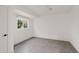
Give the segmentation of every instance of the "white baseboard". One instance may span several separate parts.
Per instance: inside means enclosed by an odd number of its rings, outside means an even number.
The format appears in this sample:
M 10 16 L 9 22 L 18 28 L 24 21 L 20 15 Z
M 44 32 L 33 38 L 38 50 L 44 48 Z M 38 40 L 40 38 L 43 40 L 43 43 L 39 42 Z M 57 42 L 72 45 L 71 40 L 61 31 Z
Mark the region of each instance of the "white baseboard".
M 69 40 L 59 39 L 56 37 L 45 37 L 41 36 L 43 37 L 39 36 L 35 36 L 35 37 L 47 39 L 56 40 L 64 41 L 68 41 Z

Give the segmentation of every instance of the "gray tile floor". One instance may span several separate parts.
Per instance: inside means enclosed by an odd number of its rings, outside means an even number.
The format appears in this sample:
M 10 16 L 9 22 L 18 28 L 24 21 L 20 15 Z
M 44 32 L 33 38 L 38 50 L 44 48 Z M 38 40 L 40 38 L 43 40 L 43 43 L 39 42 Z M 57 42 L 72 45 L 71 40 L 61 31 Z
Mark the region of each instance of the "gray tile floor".
M 32 38 L 16 45 L 14 49 L 15 51 L 13 52 L 18 53 L 77 53 L 77 52 L 72 45 L 68 42 L 55 40 L 46 39 L 40 38 Z

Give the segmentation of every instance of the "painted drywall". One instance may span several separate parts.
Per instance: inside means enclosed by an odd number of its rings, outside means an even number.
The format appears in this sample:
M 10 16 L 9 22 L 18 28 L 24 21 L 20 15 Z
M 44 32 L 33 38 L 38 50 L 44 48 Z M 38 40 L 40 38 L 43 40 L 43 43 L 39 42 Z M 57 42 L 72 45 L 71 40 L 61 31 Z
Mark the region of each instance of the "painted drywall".
M 14 18 L 15 22 L 14 24 L 16 24 L 15 26 L 14 37 L 14 44 L 16 44 L 28 39 L 32 37 L 33 33 L 32 27 L 34 27 L 32 25 L 33 21 L 31 17 L 32 16 L 26 15 L 28 14 L 20 10 L 15 10 L 15 20 Z M 29 19 L 27 19 L 28 28 L 27 26 L 27 28 L 23 28 L 19 29 L 17 28 L 17 22 L 16 17 L 17 15 L 21 15 L 27 17 L 29 17 Z
M 34 19 L 34 32 L 36 33 L 34 33 L 36 37 L 48 38 L 51 39 L 62 40 L 69 41 L 70 38 L 71 40 L 71 35 L 70 30 L 71 32 L 70 28 L 71 24 L 71 19 L 70 14 L 58 14 L 54 15 L 51 15 L 45 16 L 38 18 Z
M 72 28 L 71 29 L 72 33 L 71 31 L 72 35 L 72 39 L 70 41 L 72 44 L 77 50 L 79 53 L 79 6 L 74 6 L 74 7 L 71 14 L 72 14 L 72 17 L 71 17 L 73 21 L 72 22 L 72 27 L 71 25 Z
M 7 6 L 8 10 L 8 52 L 14 52 L 14 44 L 16 44 L 22 42 L 23 40 L 27 40 L 28 38 L 32 37 L 33 33 L 32 27 L 33 29 L 32 22 L 33 24 L 32 16 L 31 16 L 25 12 L 24 12 L 21 10 L 20 10 L 17 8 L 11 6 Z M 22 15 L 26 17 L 28 17 L 26 16 L 31 17 L 27 20 L 28 24 L 28 28 L 24 29 L 23 28 L 21 29 L 17 29 L 17 26 L 16 15 Z M 19 8 L 20 8 L 20 7 L 19 6 Z
M 32 16 L 30 15 L 26 12 L 20 9 L 23 9 L 20 7 L 17 8 L 12 6 L 9 6 L 9 17 L 8 15 L 9 19 L 9 35 L 10 33 L 9 39 L 12 39 L 11 41 L 11 43 L 15 44 L 17 44 L 32 37 L 33 36 L 33 32 L 32 27 L 33 29 L 32 22 L 33 24 Z M 29 19 L 27 19 L 28 27 L 27 28 L 23 28 L 19 29 L 17 27 L 17 22 L 16 17 L 17 15 L 21 15 L 27 17 L 29 17 Z M 15 42 L 12 42 L 12 41 L 13 40 Z M 11 46 L 13 47 L 15 45 Z M 10 46 L 11 45 L 13 44 L 10 44 Z M 10 49 L 10 48 L 9 47 L 9 49 Z

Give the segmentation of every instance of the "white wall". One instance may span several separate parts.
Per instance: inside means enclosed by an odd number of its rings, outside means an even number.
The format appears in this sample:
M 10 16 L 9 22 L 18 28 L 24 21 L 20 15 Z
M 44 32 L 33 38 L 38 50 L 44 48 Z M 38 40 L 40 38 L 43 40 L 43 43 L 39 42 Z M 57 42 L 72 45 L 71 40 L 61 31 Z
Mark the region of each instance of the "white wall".
M 33 27 L 32 22 L 33 24 L 32 16 L 28 14 L 25 12 L 22 11 L 24 10 L 19 10 L 19 9 L 11 6 L 7 6 L 8 10 L 8 52 L 14 52 L 14 44 L 16 44 L 31 37 L 33 36 L 33 29 L 32 31 Z M 16 16 L 17 14 L 30 17 L 29 21 L 28 19 L 27 21 L 29 25 L 28 24 L 28 28 L 24 29 L 17 29 L 17 25 Z M 21 8 L 20 6 L 19 8 Z
M 71 31 L 72 29 L 72 39 L 70 41 L 72 44 L 78 51 L 79 53 L 79 6 L 74 6 L 72 13 L 72 20 L 73 20 L 72 24 L 71 28 L 72 26 Z
M 36 18 L 34 21 L 34 28 L 35 32 L 34 30 L 35 33 L 34 33 L 36 37 L 40 37 L 53 39 L 62 40 L 69 41 L 70 38 L 71 40 L 71 35 L 70 30 L 71 32 L 70 28 L 71 24 L 71 19 L 70 14 L 56 14 L 56 15 L 42 16 L 44 17 Z
M 18 8 L 11 6 L 9 7 L 9 11 L 8 11 L 9 13 L 8 14 L 10 15 L 8 17 L 9 18 L 9 23 L 8 24 L 9 25 L 9 40 L 11 40 L 9 42 L 11 41 L 11 44 L 8 45 L 16 44 L 21 42 L 30 38 L 33 36 L 33 30 L 32 29 L 33 29 L 33 26 L 32 23 L 33 23 L 32 16 L 23 11 L 23 10 L 19 10 L 19 8 L 21 9 L 21 7 Z M 27 23 L 28 23 L 28 28 L 23 29 L 25 28 L 17 29 L 17 20 L 16 20 L 16 17 L 17 15 L 21 15 L 26 17 L 29 17 L 29 19 L 27 19 Z M 13 49 L 12 47 L 11 49 Z M 14 42 L 13 41 L 14 41 Z M 12 46 L 13 47 L 13 46 Z M 10 49 L 10 48 L 9 49 Z
M 31 16 L 24 12 L 20 10 L 15 10 L 15 20 L 14 18 L 15 22 L 14 24 L 16 24 L 15 26 L 14 37 L 14 44 L 20 43 L 21 42 L 32 37 L 33 33 L 32 27 L 33 29 L 32 23 L 33 25 L 33 21 L 31 17 Z M 17 15 L 21 15 L 27 17 L 29 17 L 29 19 L 27 19 L 28 28 L 27 26 L 27 28 L 23 28 L 19 29 L 17 28 L 17 22 L 16 17 Z

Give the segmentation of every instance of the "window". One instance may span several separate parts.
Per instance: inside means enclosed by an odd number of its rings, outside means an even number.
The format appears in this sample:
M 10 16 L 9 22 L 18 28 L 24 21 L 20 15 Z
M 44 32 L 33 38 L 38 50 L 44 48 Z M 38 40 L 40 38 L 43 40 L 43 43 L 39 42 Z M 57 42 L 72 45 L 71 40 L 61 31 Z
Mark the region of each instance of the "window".
M 16 15 L 17 23 L 17 27 L 18 29 L 23 28 L 27 28 L 28 27 L 27 24 L 28 26 L 27 22 L 27 18 L 23 16 L 19 15 L 17 17 Z

